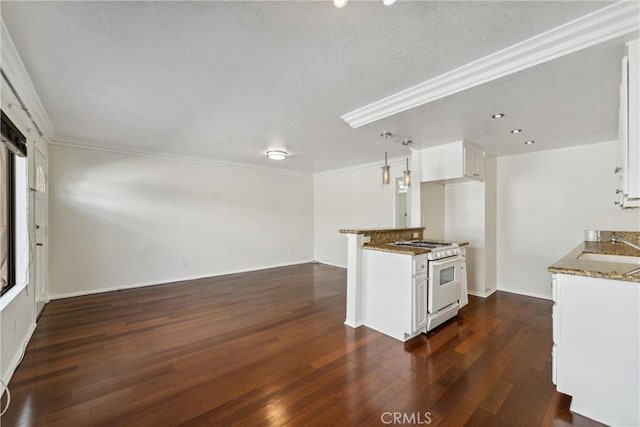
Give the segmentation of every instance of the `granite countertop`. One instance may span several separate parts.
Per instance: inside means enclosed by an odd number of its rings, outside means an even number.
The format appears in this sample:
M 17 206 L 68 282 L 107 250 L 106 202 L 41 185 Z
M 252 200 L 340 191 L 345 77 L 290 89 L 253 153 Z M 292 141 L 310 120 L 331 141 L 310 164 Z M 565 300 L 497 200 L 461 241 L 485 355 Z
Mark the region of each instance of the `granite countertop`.
M 383 243 L 381 244 L 367 244 L 363 245 L 363 249 L 373 250 L 378 251 L 396 253 L 400 254 L 415 255 L 425 254 L 432 251 L 428 248 L 421 248 L 411 247 L 407 246 L 395 245 L 391 243 Z
M 637 250 L 623 243 L 595 242 L 583 242 L 572 251 L 548 268 L 548 272 L 584 276 L 588 277 L 620 280 L 640 283 L 640 272 L 633 275 L 626 275 L 624 274 L 640 266 L 631 264 L 577 259 L 584 252 L 598 254 L 619 255 L 640 257 L 640 251 Z
M 429 248 L 422 248 L 412 247 L 400 245 L 395 245 L 391 243 L 382 243 L 380 244 L 367 244 L 363 245 L 363 249 L 367 249 L 371 250 L 394 253 L 412 255 L 418 255 L 427 253 L 433 250 Z M 457 245 L 461 247 L 469 245 L 469 242 L 462 242 Z M 432 239 L 427 240 L 437 241 L 438 240 Z
M 416 227 L 412 228 L 396 228 L 362 229 L 340 229 L 339 232 L 343 234 L 369 234 L 374 233 L 395 232 L 418 231 L 424 230 L 424 227 Z

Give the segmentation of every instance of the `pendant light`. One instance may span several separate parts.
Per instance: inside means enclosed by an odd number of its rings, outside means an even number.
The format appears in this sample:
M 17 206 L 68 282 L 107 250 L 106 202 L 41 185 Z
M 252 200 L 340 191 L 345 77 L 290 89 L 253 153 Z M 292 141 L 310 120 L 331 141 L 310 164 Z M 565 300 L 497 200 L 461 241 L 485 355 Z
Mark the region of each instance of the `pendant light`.
M 409 166 L 408 157 L 406 160 L 406 169 L 404 172 L 404 184 L 406 187 L 410 187 L 411 183 L 411 171 L 409 170 Z
M 383 167 L 382 168 L 382 175 L 383 185 L 391 184 L 390 183 L 390 167 L 387 162 L 387 152 L 385 152 L 385 163 Z

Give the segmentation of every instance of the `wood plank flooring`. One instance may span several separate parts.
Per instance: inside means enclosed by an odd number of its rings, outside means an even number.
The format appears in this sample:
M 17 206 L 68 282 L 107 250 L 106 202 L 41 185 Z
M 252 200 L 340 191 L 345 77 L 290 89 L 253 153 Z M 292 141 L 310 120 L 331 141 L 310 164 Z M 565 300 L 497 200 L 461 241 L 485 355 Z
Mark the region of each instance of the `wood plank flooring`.
M 556 392 L 551 382 L 551 302 L 499 292 L 486 299 L 472 297 L 459 316 L 433 332 L 416 338 L 404 344 L 365 327 L 354 329 L 344 326 L 346 270 L 315 263 L 241 274 L 53 301 L 45 309 L 22 363 L 11 381 L 12 402 L 9 411 L 1 418 L 2 426 L 87 426 L 332 425 L 345 426 L 389 424 L 395 413 L 401 413 L 404 425 L 481 426 L 599 425 L 594 421 L 569 413 L 570 398 Z

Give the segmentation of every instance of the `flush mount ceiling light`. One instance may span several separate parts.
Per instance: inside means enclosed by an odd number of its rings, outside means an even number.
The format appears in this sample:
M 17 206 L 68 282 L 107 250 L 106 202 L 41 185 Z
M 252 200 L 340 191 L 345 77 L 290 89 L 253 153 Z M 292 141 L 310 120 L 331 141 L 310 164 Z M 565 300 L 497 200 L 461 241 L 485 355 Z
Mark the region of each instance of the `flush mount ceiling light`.
M 506 115 L 503 113 L 497 113 L 490 116 L 494 119 L 499 119 L 504 117 Z
M 509 132 L 513 134 L 517 134 L 523 131 L 522 130 L 522 129 L 514 129 Z
M 348 0 L 333 0 L 334 6 L 337 8 L 343 8 L 348 2 Z M 395 0 L 383 0 L 383 4 L 386 6 L 390 6 L 394 4 L 397 1 Z
M 525 141 L 524 144 L 529 145 L 533 144 L 536 142 L 533 140 L 527 140 L 529 141 Z
M 286 151 L 282 150 L 270 150 L 266 152 L 267 159 L 268 158 L 272 160 L 283 160 L 287 158 L 288 154 Z

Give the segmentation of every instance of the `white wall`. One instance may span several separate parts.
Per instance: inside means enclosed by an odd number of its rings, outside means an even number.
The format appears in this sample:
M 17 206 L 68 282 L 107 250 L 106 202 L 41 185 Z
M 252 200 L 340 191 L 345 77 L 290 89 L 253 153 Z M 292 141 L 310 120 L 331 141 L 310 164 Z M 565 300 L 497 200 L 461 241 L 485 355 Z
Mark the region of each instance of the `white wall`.
M 484 182 L 484 209 L 485 213 L 484 236 L 484 260 L 485 274 L 484 278 L 485 296 L 493 293 L 497 287 L 497 190 L 497 158 L 493 155 L 487 154 L 484 161 L 484 169 L 485 173 Z
M 267 171 L 52 145 L 49 151 L 51 191 L 50 198 L 50 296 L 56 297 L 97 292 L 111 289 L 181 280 L 311 261 L 313 232 L 313 180 L 311 176 Z
M 456 242 L 470 242 L 466 249 L 467 255 L 467 279 L 469 292 L 478 295 L 485 296 L 485 265 L 484 261 L 485 251 L 485 233 L 484 182 L 465 182 L 467 183 L 451 184 L 445 186 L 445 240 Z
M 339 229 L 388 228 L 394 228 L 395 207 L 394 186 L 395 178 L 402 175 L 405 165 L 403 161 L 391 161 L 391 184 L 383 186 L 381 168 L 382 164 L 366 165 L 351 169 L 338 170 L 316 174 L 314 178 L 314 259 L 319 262 L 345 267 L 347 263 L 347 244 L 345 235 L 339 233 Z
M 445 240 L 445 186 L 441 184 L 424 182 L 420 184 L 421 195 L 420 193 L 420 205 L 421 225 L 425 227 L 424 236 L 426 238 Z
M 615 141 L 498 158 L 497 217 L 497 232 L 498 288 L 523 294 L 550 298 L 550 275 L 546 268 L 578 245 L 583 239 L 583 230 L 588 229 L 621 230 L 640 230 L 640 210 L 623 210 L 614 206 L 617 177 L 613 173 L 617 156 L 617 144 Z

